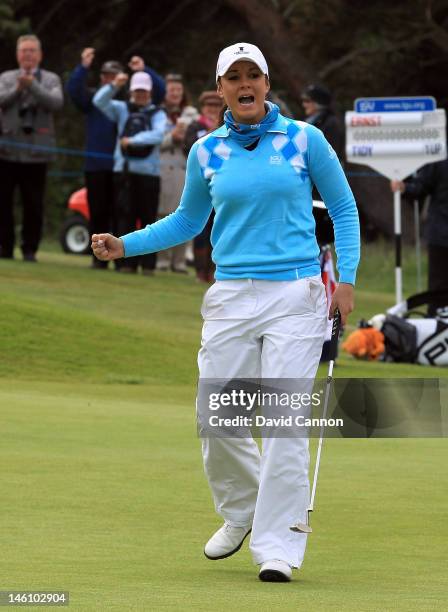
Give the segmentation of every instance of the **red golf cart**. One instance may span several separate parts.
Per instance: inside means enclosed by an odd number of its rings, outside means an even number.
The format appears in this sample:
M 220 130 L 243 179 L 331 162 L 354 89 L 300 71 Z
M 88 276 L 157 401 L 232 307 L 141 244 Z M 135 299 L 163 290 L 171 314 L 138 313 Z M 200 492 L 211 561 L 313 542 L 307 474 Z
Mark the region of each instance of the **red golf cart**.
M 90 230 L 89 223 L 90 215 L 87 194 L 87 189 L 84 187 L 71 195 L 68 201 L 68 208 L 71 213 L 66 219 L 61 227 L 60 236 L 60 242 L 63 249 L 66 253 L 79 254 L 86 254 L 90 253 Z

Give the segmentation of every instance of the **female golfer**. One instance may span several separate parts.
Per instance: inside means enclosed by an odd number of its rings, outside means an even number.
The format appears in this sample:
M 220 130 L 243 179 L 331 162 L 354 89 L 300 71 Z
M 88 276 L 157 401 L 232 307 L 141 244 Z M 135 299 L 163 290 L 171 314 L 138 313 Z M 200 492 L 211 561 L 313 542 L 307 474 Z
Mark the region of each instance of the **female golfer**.
M 201 379 L 268 379 L 315 379 L 326 327 L 328 308 L 320 272 L 311 197 L 313 183 L 322 195 L 334 224 L 339 280 L 329 311 L 330 318 L 338 307 L 343 324 L 353 308 L 353 286 L 359 258 L 359 225 L 356 204 L 336 155 L 317 127 L 281 116 L 278 107 L 264 100 L 269 90 L 268 68 L 264 56 L 256 46 L 240 42 L 221 51 L 216 70 L 217 90 L 228 107 L 222 126 L 194 143 L 188 158 L 185 186 L 178 209 L 163 220 L 119 238 L 106 234 L 92 235 L 92 249 L 100 261 L 135 256 L 165 249 L 189 240 L 202 231 L 213 207 L 215 218 L 212 234 L 213 258 L 216 265 L 216 281 L 205 295 L 202 307 L 204 322 L 201 347 L 198 358 Z M 290 531 L 290 525 L 305 521 L 309 495 L 308 469 L 309 463 L 308 440 L 298 437 L 268 437 L 263 440 L 262 455 L 252 437 L 214 437 L 202 438 L 204 465 L 216 508 L 225 523 L 205 545 L 205 556 L 213 560 L 226 558 L 237 552 L 250 531 L 250 548 L 255 564 L 260 565 L 259 578 L 266 581 L 290 581 L 293 569 L 302 566 L 307 535 Z

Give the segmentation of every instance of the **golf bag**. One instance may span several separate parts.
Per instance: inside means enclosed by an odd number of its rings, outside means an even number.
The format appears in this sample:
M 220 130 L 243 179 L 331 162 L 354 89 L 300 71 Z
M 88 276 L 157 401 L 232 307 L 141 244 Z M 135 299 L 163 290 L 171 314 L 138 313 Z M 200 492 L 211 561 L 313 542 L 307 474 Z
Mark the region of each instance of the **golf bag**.
M 385 350 L 384 361 L 415 363 L 423 365 L 448 366 L 448 292 L 444 291 L 429 292 L 413 295 L 405 301 L 389 309 L 380 331 L 384 334 Z M 426 318 L 423 313 L 415 309 L 432 301 L 435 298 L 445 300 L 446 307 L 437 309 L 436 318 Z M 421 318 L 411 318 L 411 315 L 419 315 Z

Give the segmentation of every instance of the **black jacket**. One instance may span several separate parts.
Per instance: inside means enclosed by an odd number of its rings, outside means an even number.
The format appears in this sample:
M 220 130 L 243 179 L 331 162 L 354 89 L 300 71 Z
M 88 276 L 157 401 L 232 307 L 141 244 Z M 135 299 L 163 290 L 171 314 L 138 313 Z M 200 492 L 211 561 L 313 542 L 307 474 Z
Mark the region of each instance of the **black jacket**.
M 429 207 L 425 233 L 428 244 L 439 246 L 448 247 L 448 160 L 442 161 L 426 165 L 418 172 L 416 177 L 405 181 L 405 197 L 409 199 L 417 199 L 431 196 L 431 202 Z
M 328 141 L 332 146 L 342 164 L 345 157 L 344 144 L 344 133 L 341 125 L 335 113 L 330 108 L 324 108 L 315 115 L 309 118 L 308 122 L 321 130 Z
M 345 156 L 344 145 L 344 135 L 341 124 L 333 111 L 329 108 L 324 108 L 311 117 L 307 117 L 307 122 L 320 129 L 335 151 L 342 165 L 343 165 Z M 316 224 L 316 238 L 320 246 L 334 242 L 334 235 L 333 226 L 327 210 L 313 208 L 313 213 Z M 318 200 L 323 199 L 314 186 L 312 198 Z

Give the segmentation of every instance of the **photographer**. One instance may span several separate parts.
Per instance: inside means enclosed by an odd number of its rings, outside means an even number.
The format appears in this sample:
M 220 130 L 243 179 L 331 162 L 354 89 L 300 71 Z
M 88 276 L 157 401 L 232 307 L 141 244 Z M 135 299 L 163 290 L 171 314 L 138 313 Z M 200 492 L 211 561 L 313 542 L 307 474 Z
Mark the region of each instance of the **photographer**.
M 22 236 L 21 247 L 24 261 L 35 262 L 35 257 L 41 237 L 43 220 L 43 203 L 47 166 L 55 154 L 50 150 L 55 146 L 53 112 L 61 108 L 63 104 L 63 95 L 60 79 L 56 74 L 40 69 L 42 53 L 39 39 L 32 34 L 18 37 L 17 44 L 17 55 L 18 69 L 0 73 L 0 106 L 2 113 L 2 136 L 0 140 L 0 180 L 2 199 L 0 210 L 0 253 L 2 258 L 12 258 L 15 243 L 13 209 L 13 197 L 16 186 L 20 187 L 23 209 Z

